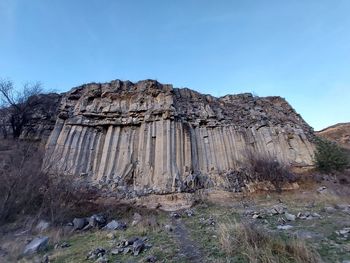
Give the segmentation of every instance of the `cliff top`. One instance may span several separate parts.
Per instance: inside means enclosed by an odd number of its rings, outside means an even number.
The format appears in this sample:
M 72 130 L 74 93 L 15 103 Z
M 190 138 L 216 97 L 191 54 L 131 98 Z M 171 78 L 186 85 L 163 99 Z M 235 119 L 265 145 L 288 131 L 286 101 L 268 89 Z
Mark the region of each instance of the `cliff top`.
M 138 125 L 142 120 L 151 121 L 161 118 L 180 119 L 194 126 L 205 125 L 211 127 L 215 127 L 219 125 L 233 125 L 240 128 L 271 126 L 277 126 L 299 128 L 303 130 L 307 136 L 312 136 L 313 130 L 289 104 L 286 100 L 278 96 L 259 97 L 246 93 L 217 97 L 192 90 L 188 88 L 175 88 L 169 84 L 162 84 L 155 80 L 148 79 L 136 82 L 116 80 L 104 83 L 89 83 L 74 88 L 66 94 L 62 101 L 60 118 L 67 119 L 72 123 L 79 123 L 92 126 L 105 125 Z

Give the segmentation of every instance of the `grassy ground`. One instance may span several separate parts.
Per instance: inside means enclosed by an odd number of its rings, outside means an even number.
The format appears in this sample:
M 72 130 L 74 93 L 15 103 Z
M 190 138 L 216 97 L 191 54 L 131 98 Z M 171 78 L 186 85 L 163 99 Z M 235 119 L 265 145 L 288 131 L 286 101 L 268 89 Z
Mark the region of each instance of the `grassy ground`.
M 350 238 L 337 235 L 336 231 L 350 226 L 350 213 L 337 208 L 332 212 L 328 212 L 323 208 L 343 204 L 350 204 L 349 196 L 337 196 L 332 193 L 318 194 L 315 188 L 280 194 L 263 194 L 220 204 L 201 203 L 192 208 L 194 215 L 190 216 L 184 211 L 179 211 L 180 219 L 171 218 L 170 213 L 156 212 L 142 215 L 141 223 L 131 227 L 132 209 L 128 213 L 125 220 L 129 218 L 127 230 L 110 232 L 99 230 L 75 233 L 52 239 L 49 249 L 41 254 L 38 258 L 46 254 L 50 257 L 50 262 L 96 262 L 92 260 L 86 260 L 87 253 L 96 247 L 102 247 L 107 250 L 113 249 L 120 240 L 135 237 L 147 237 L 152 247 L 137 256 L 129 255 L 108 255 L 109 262 L 144 262 L 147 256 L 155 256 L 159 262 L 272 262 L 342 262 L 350 259 Z M 289 213 L 296 215 L 300 212 L 318 213 L 321 217 L 308 220 L 299 219 L 286 223 L 293 226 L 290 230 L 278 230 L 277 226 L 285 216 L 284 214 L 272 215 L 266 213 L 272 206 L 283 203 Z M 66 242 L 72 246 L 65 248 L 54 249 L 54 242 Z M 21 258 L 20 262 L 33 262 L 36 258 L 26 259 Z M 254 219 L 251 215 L 255 212 L 260 213 L 261 217 Z M 164 228 L 167 224 L 172 226 L 173 231 L 169 232 Z

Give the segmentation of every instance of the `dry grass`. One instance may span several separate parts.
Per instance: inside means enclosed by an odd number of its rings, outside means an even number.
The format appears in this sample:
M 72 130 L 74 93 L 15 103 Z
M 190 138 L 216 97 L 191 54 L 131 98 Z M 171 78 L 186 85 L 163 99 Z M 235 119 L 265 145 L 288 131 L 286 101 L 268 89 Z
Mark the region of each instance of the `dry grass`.
M 239 254 L 243 256 L 247 261 L 254 263 L 267 263 L 288 262 L 313 263 L 322 262 L 322 261 L 317 253 L 309 248 L 303 241 L 294 239 L 289 240 L 285 240 L 271 233 L 268 233 L 252 224 L 248 224 L 233 222 L 221 223 L 218 227 L 220 245 L 227 255 L 231 257 L 236 256 Z

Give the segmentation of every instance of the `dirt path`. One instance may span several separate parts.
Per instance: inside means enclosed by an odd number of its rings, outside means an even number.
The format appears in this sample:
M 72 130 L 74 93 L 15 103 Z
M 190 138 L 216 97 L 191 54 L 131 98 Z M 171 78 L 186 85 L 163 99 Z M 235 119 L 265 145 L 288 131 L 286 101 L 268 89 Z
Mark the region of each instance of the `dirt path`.
M 178 256 L 182 263 L 183 262 L 189 262 L 194 263 L 199 262 L 203 262 L 203 256 L 195 241 L 192 240 L 185 225 L 182 221 L 181 219 L 174 219 L 172 220 L 172 224 L 174 227 L 173 234 L 179 244 L 180 248 L 179 254 Z

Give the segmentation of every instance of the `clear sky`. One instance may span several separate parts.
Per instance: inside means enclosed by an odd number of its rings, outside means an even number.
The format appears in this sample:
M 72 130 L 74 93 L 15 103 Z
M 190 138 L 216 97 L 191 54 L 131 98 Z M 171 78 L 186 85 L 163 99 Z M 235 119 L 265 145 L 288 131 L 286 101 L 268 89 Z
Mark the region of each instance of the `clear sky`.
M 116 79 L 135 81 L 150 78 L 179 87 L 188 87 L 204 93 L 220 96 L 230 93 L 252 92 L 259 96 L 276 95 L 285 97 L 307 122 L 317 130 L 336 123 L 350 121 L 350 0 L 156 0 L 0 0 L 0 78 L 11 78 L 18 86 L 27 81 L 41 81 L 45 88 L 62 92 L 86 82 L 104 82 Z

